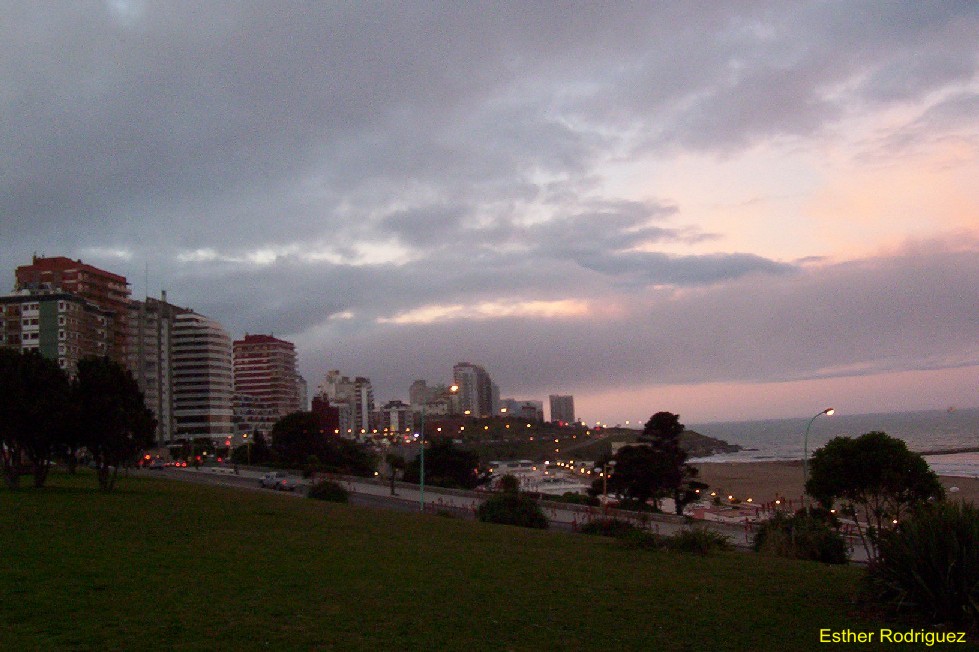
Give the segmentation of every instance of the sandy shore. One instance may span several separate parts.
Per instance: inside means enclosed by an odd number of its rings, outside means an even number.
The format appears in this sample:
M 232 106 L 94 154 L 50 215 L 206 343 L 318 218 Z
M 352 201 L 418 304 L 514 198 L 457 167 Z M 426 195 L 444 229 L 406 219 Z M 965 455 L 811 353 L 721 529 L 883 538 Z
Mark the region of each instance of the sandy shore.
M 709 491 L 716 491 L 723 496 L 732 495 L 741 500 L 752 498 L 755 503 L 774 500 L 777 496 L 797 500 L 802 496 L 803 474 L 801 461 L 790 462 L 712 463 L 693 464 L 700 470 L 700 478 L 711 486 Z M 959 491 L 947 493 L 950 498 L 965 499 L 979 505 L 979 479 L 942 476 L 941 480 L 947 491 L 952 487 L 958 487 Z

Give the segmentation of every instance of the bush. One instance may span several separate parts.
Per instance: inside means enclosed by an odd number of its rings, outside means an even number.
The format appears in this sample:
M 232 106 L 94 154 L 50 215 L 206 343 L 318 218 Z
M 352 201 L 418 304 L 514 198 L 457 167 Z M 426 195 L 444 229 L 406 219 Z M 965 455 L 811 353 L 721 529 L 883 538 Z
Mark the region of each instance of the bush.
M 665 545 L 667 549 L 680 552 L 693 553 L 705 556 L 711 552 L 732 550 L 733 546 L 729 537 L 719 532 L 702 527 L 693 527 L 680 530 L 665 539 Z
M 633 530 L 625 533 L 620 539 L 627 548 L 637 549 L 658 550 L 666 549 L 668 546 L 667 537 L 648 531 L 637 528 Z
M 307 458 L 302 470 L 302 477 L 307 479 L 311 478 L 321 465 L 319 458 L 315 455 L 309 455 Z
M 801 511 L 793 516 L 789 516 L 779 513 L 759 528 L 754 540 L 754 551 L 761 553 L 790 558 L 818 561 L 826 563 L 845 564 L 848 560 L 848 548 L 846 542 L 838 530 L 820 516 Z
M 329 480 L 323 480 L 310 487 L 307 496 L 310 498 L 332 502 L 344 503 L 348 502 L 349 495 L 346 489 L 336 482 Z
M 520 489 L 520 482 L 518 478 L 511 474 L 506 474 L 500 478 L 497 484 L 497 491 L 505 493 L 518 493 Z
M 630 522 L 619 519 L 614 518 L 600 518 L 589 521 L 580 526 L 578 531 L 583 534 L 615 537 L 620 538 L 639 529 Z
M 600 506 L 600 500 L 596 497 L 591 496 L 574 492 L 566 492 L 560 496 L 552 495 L 543 496 L 546 501 L 557 502 L 571 504 L 578 504 L 592 506 Z
M 979 628 L 979 510 L 972 503 L 952 502 L 923 507 L 892 530 L 881 534 L 879 561 L 871 566 L 869 578 L 876 596 L 900 607 L 910 607 L 934 621 Z
M 477 515 L 479 520 L 484 522 L 513 525 L 533 528 L 546 529 L 549 524 L 547 517 L 536 501 L 528 496 L 517 493 L 500 493 L 489 498 L 478 508 Z

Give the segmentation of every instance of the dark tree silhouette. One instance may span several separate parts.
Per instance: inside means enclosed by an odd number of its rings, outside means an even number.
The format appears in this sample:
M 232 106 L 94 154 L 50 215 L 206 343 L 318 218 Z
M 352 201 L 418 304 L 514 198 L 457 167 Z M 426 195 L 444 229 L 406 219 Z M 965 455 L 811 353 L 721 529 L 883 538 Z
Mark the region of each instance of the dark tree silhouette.
M 390 485 L 390 494 L 393 496 L 397 495 L 395 484 L 398 473 L 404 471 L 406 463 L 402 456 L 394 453 L 389 453 L 385 456 L 385 460 L 388 466 Z
M 681 516 L 685 505 L 697 499 L 697 489 L 704 490 L 708 485 L 697 481 L 698 469 L 686 464 L 687 453 L 680 445 L 680 438 L 686 428 L 679 421 L 679 416 L 668 412 L 657 412 L 646 423 L 638 445 L 624 447 L 616 454 L 614 471 L 608 481 L 609 490 L 643 504 L 652 498 L 655 509 L 659 509 L 659 499 L 669 496 L 673 498 L 676 513 Z
M 460 488 L 471 489 L 477 486 L 481 480 L 478 467 L 479 461 L 478 454 L 457 448 L 449 438 L 431 440 L 431 446 L 425 450 L 425 483 L 429 485 L 451 488 Z M 419 483 L 419 461 L 417 457 L 406 465 L 405 474 L 405 482 Z
M 114 488 L 119 467 L 133 462 L 142 451 L 153 446 L 155 442 L 155 419 L 148 408 L 135 380 L 127 370 L 107 357 L 82 359 L 78 363 L 78 374 L 72 385 L 72 396 L 78 420 L 71 426 L 78 430 L 80 440 L 84 442 L 95 463 L 100 489 L 108 492 Z
M 909 451 L 905 442 L 879 431 L 873 431 L 856 438 L 836 437 L 814 453 L 810 463 L 810 474 L 804 490 L 828 509 L 838 504 L 844 512 L 856 516 L 858 525 L 866 524 L 858 530 L 870 560 L 878 559 L 879 534 L 895 521 L 899 522 L 916 506 L 931 500 L 944 499 L 944 489 L 935 474 L 921 455 Z
M 18 487 L 22 461 L 25 457 L 30 463 L 35 487 L 42 487 L 46 481 L 51 459 L 66 439 L 66 420 L 69 401 L 69 385 L 67 376 L 54 361 L 44 358 L 37 351 L 19 352 L 3 348 L 0 353 L 0 448 L 4 477 L 11 488 Z
M 297 412 L 281 418 L 274 426 L 271 433 L 272 441 L 272 450 L 276 463 L 291 468 L 301 468 L 311 455 L 319 459 L 319 468 L 325 472 L 343 473 L 362 476 L 372 475 L 375 468 L 375 460 L 363 447 L 352 441 L 324 433 L 321 428 L 319 417 L 311 412 Z

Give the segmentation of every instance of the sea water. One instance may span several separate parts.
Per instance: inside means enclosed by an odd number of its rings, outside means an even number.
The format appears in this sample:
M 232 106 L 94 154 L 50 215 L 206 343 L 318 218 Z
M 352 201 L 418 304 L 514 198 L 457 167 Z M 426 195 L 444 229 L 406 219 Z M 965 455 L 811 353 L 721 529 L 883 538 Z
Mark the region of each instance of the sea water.
M 871 431 L 881 431 L 905 441 L 911 451 L 928 453 L 966 449 L 979 449 L 979 407 L 970 409 L 850 415 L 837 413 L 831 416 L 821 415 L 813 421 L 809 432 L 808 445 L 809 455 L 836 436 L 855 437 Z M 715 462 L 741 462 L 791 460 L 801 460 L 803 456 L 804 437 L 809 418 L 738 422 L 723 422 L 687 425 L 688 429 L 741 446 L 746 449 L 736 453 L 722 454 L 695 460 Z M 929 454 L 925 456 L 932 469 L 941 475 L 950 475 L 964 477 L 979 477 L 979 451 L 942 454 Z

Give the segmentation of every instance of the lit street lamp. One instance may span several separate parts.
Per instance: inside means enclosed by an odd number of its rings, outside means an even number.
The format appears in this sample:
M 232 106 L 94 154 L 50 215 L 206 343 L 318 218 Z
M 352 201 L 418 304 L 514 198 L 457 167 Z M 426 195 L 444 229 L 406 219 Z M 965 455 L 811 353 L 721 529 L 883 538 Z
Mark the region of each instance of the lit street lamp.
M 804 486 L 803 490 L 805 491 L 805 485 L 808 481 L 808 438 L 811 426 L 818 417 L 822 415 L 832 416 L 835 412 L 834 408 L 827 408 L 813 416 L 808 422 L 804 438 L 804 457 L 803 461 L 804 481 Z

